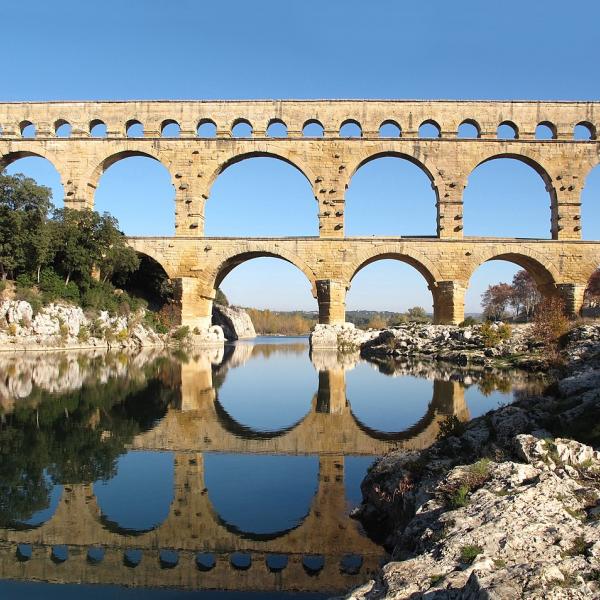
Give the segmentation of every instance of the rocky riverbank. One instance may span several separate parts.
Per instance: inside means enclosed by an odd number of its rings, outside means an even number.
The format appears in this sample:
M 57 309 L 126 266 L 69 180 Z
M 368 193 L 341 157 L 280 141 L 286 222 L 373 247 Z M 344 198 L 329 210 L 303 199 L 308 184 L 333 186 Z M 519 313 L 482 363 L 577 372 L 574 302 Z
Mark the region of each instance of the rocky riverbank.
M 355 513 L 370 534 L 392 551 L 392 559 L 374 579 L 346 597 L 355 600 L 392 600 L 424 598 L 495 598 L 600 598 L 600 455 L 596 450 L 600 441 L 600 326 L 577 327 L 566 338 L 562 355 L 566 365 L 545 394 L 526 397 L 465 424 L 449 419 L 444 428 L 445 436 L 427 450 L 412 453 L 394 452 L 373 465 L 362 485 L 363 503 Z
M 336 348 L 341 352 L 359 351 L 362 357 L 378 363 L 397 360 L 410 359 L 442 361 L 462 366 L 473 365 L 522 368 L 532 370 L 543 370 L 548 368 L 548 357 L 539 341 L 532 335 L 532 326 L 528 324 L 511 325 L 495 324 L 476 324 L 464 327 L 449 325 L 438 325 L 415 323 L 408 323 L 382 330 L 359 330 L 349 323 L 338 325 L 317 325 L 311 335 L 311 348 Z

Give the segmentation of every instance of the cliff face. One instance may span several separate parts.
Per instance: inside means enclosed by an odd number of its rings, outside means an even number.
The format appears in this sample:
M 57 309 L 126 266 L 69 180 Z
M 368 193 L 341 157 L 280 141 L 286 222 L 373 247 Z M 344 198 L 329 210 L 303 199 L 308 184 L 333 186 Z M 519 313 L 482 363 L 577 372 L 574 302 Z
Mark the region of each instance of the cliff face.
M 219 325 L 223 330 L 226 339 L 231 341 L 241 339 L 248 339 L 256 337 L 256 333 L 250 317 L 243 309 L 235 307 L 230 307 L 214 303 L 213 305 L 212 320 L 213 325 Z

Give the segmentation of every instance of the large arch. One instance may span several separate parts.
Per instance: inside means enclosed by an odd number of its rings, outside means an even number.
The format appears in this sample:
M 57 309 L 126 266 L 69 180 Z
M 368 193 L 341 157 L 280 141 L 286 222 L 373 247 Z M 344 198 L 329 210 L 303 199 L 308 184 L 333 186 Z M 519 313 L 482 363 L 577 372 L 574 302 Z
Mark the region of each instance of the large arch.
M 537 238 L 550 238 L 556 235 L 557 199 L 550 175 L 542 165 L 531 157 L 522 154 L 506 153 L 494 153 L 480 161 L 470 171 L 467 185 L 463 193 L 463 218 L 465 235 L 501 237 Z M 533 197 L 538 204 L 528 206 L 528 201 Z M 548 209 L 549 204 L 550 210 L 542 220 L 539 216 Z M 519 219 L 515 219 L 515 210 L 519 212 Z M 532 230 L 532 222 L 537 229 Z M 544 222 L 547 226 L 544 233 Z
M 587 240 L 600 240 L 600 165 L 596 165 L 586 176 L 583 189 L 581 195 L 581 215 L 582 239 Z
M 282 537 L 299 528 L 307 519 L 314 509 L 319 485 L 319 462 L 316 456 L 306 456 L 207 454 L 204 458 L 205 471 L 204 476 L 210 504 L 218 524 L 231 533 L 244 539 L 259 541 L 273 540 Z M 295 476 L 290 478 L 290 471 Z
M 114 477 L 106 481 L 97 481 L 92 488 L 100 513 L 100 521 L 107 530 L 122 534 L 137 535 L 158 529 L 169 517 L 173 509 L 175 476 L 175 461 L 173 452 L 161 452 L 133 451 L 125 454 L 118 459 L 118 468 Z M 163 472 L 160 478 L 155 472 Z
M 560 280 L 559 274 L 554 265 L 543 257 L 530 250 L 525 254 L 515 249 L 515 251 L 495 249 L 476 255 L 477 262 L 472 270 L 466 283 L 465 305 L 467 313 L 479 313 L 481 308 L 481 296 L 490 286 L 502 283 L 513 285 L 513 279 L 520 269 L 526 271 L 534 281 L 539 293 L 543 295 L 551 295 L 557 292 L 557 284 Z
M 27 177 L 34 179 L 40 185 L 48 186 L 52 191 L 52 204 L 57 207 L 62 207 L 64 203 L 65 193 L 63 179 L 63 175 L 56 166 L 59 162 L 55 156 L 41 148 L 33 150 L 26 150 L 11 152 L 0 156 L 0 173 L 5 169 L 7 174 L 12 175 L 18 173 L 22 173 Z
M 88 185 L 94 190 L 94 206 L 96 210 L 108 211 L 119 220 L 120 227 L 129 235 L 173 235 L 175 227 L 175 188 L 169 168 L 154 154 L 137 150 L 123 150 L 106 157 L 97 165 L 88 181 Z
M 346 184 L 345 209 L 345 223 L 346 233 L 352 235 L 385 235 L 389 236 L 410 235 L 436 235 L 438 194 L 434 182 L 433 175 L 423 163 L 411 156 L 400 152 L 377 152 L 362 159 L 352 170 Z
M 286 157 L 263 152 L 253 152 L 236 156 L 225 162 L 218 170 L 219 176 L 210 187 L 210 194 L 205 206 L 205 229 L 208 236 L 276 237 L 289 236 L 318 236 L 318 205 L 310 179 L 304 170 Z M 230 217 L 233 212 L 238 216 L 234 223 Z

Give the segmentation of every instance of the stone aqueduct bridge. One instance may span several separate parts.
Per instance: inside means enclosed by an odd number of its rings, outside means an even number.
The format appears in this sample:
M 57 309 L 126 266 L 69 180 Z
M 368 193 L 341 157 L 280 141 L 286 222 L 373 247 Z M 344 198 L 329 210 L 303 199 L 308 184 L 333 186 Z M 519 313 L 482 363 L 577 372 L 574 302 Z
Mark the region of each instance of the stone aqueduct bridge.
M 562 294 L 571 313 L 579 312 L 588 278 L 600 263 L 600 242 L 581 242 L 580 196 L 587 175 L 600 161 L 600 144 L 595 137 L 600 125 L 600 102 L 386 101 L 134 101 L 124 102 L 0 103 L 0 167 L 26 156 L 41 156 L 50 160 L 61 174 L 67 207 L 94 207 L 94 192 L 103 172 L 120 159 L 138 155 L 157 159 L 169 170 L 175 190 L 175 238 L 131 238 L 133 247 L 157 260 L 179 285 L 184 325 L 208 327 L 215 289 L 228 272 L 242 262 L 258 256 L 279 257 L 297 266 L 308 277 L 318 303 L 321 323 L 343 323 L 345 316 L 345 296 L 354 275 L 366 265 L 381 258 L 393 258 L 409 263 L 422 273 L 432 291 L 435 321 L 442 323 L 462 321 L 464 295 L 470 276 L 481 263 L 494 259 L 507 259 L 530 271 L 544 294 Z M 314 238 L 203 238 L 205 204 L 217 175 L 234 163 L 256 156 L 276 157 L 296 167 L 310 181 L 318 206 L 319 236 Z M 430 179 L 437 198 L 437 236 L 426 238 L 350 238 L 344 236 L 344 196 L 351 177 L 361 165 L 382 156 L 400 156 L 420 166 Z M 481 163 L 500 157 L 517 158 L 534 168 L 545 182 L 549 195 L 548 223 L 551 240 L 463 238 L 463 193 L 470 173 Z M 403 132 L 399 138 L 380 138 L 378 129 L 385 123 L 396 123 Z M 361 126 L 361 138 L 341 139 L 339 130 L 346 122 Z M 422 140 L 417 133 L 423 123 L 436 125 L 440 137 Z M 232 130 L 238 122 L 252 125 L 251 138 L 232 138 Z M 456 137 L 462 122 L 476 126 L 477 137 L 470 140 Z M 198 138 L 197 129 L 202 123 L 213 123 L 217 129 L 215 138 Z M 286 124 L 286 138 L 268 138 L 267 129 L 272 123 Z M 323 137 L 304 137 L 303 128 L 311 122 L 323 125 Z M 497 139 L 498 125 L 509 124 L 517 134 L 514 140 Z M 554 140 L 536 140 L 534 130 L 539 123 L 550 127 Z M 580 123 L 591 133 L 588 141 L 573 140 L 573 129 Z M 143 124 L 144 138 L 127 138 L 127 128 L 133 123 Z M 180 126 L 179 138 L 162 137 L 163 128 L 174 122 Z M 100 123 L 107 125 L 106 138 L 90 137 L 91 128 Z M 56 130 L 67 122 L 72 128 L 69 139 L 57 137 Z M 21 134 L 32 123 L 36 128 L 36 138 L 28 139 Z M 285 218 L 286 197 L 282 194 L 280 212 Z

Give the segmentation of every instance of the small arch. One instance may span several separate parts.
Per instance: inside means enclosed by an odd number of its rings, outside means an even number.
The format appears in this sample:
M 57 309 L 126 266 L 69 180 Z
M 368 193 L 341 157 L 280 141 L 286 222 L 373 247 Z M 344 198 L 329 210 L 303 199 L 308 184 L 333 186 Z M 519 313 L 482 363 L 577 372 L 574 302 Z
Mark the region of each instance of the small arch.
M 125 126 L 126 132 L 126 137 L 131 138 L 140 138 L 144 137 L 144 128 L 141 122 L 135 119 L 130 119 L 132 120 L 127 121 Z
M 538 124 L 536 128 L 535 135 L 535 139 L 540 140 L 556 139 L 557 133 L 556 126 L 552 123 L 548 121 L 543 121 Z
M 510 121 L 503 121 L 498 125 L 497 132 L 497 139 L 519 139 L 519 130 L 517 126 L 514 122 Z
M 234 569 L 243 571 L 247 570 L 251 567 L 252 563 L 252 558 L 250 553 L 244 552 L 236 552 L 231 554 L 229 559 L 231 564 Z
M 289 559 L 287 555 L 283 554 L 270 554 L 266 556 L 265 561 L 267 567 L 271 573 L 278 573 L 283 571 L 288 565 Z
M 217 135 L 217 128 L 216 124 L 213 120 L 209 119 L 202 119 L 198 122 L 197 129 L 196 128 L 198 137 L 205 138 L 215 138 Z
M 310 576 L 315 576 L 319 574 L 323 569 L 325 565 L 325 559 L 323 555 L 305 555 L 302 560 L 302 566 L 306 573 Z
M 175 568 L 179 562 L 179 554 L 176 550 L 168 549 L 163 549 L 159 551 L 159 562 L 160 568 L 166 570 Z
M 69 559 L 69 554 L 68 547 L 63 544 L 59 544 L 61 545 L 56 545 L 52 547 L 51 556 L 51 560 L 56 564 L 60 564 L 64 562 Z
M 362 130 L 361 126 L 359 122 L 353 119 L 346 119 L 340 126 L 339 133 L 339 137 L 344 138 L 362 138 Z
M 103 138 L 107 137 L 107 126 L 102 120 L 98 119 L 94 119 L 90 121 L 89 126 L 90 136 L 96 138 Z
M 55 133 L 56 137 L 67 138 L 71 136 L 72 131 L 72 127 L 69 122 L 63 119 L 59 119 L 54 123 Z
M 137 547 L 133 549 L 128 549 L 124 552 L 123 557 L 123 563 L 126 567 L 133 568 L 137 567 L 141 563 L 143 556 L 143 551 Z
M 481 137 L 481 130 L 479 124 L 475 120 L 471 119 L 465 119 L 459 126 L 457 132 L 457 137 L 464 139 L 475 139 Z
M 347 575 L 358 575 L 362 567 L 363 563 L 363 556 L 356 554 L 345 554 L 340 561 L 340 573 Z
M 234 121 L 231 130 L 232 136 L 236 138 L 251 138 L 253 134 L 253 128 L 251 123 L 247 119 L 239 118 Z
M 160 130 L 161 132 L 161 137 L 168 138 L 180 138 L 180 126 L 178 122 L 171 119 L 167 119 L 162 122 Z
M 303 137 L 321 138 L 324 137 L 324 128 L 323 124 L 319 121 L 315 119 L 308 119 L 304 124 L 302 129 L 302 133 Z
M 401 128 L 398 122 L 391 120 L 386 120 L 381 123 L 379 130 L 379 138 L 397 138 L 401 137 Z
M 211 571 L 215 567 L 216 563 L 216 559 L 214 553 L 203 552 L 197 554 L 195 560 L 196 566 L 199 571 L 206 572 Z
M 441 137 L 441 128 L 439 124 L 435 121 L 430 118 L 422 123 L 419 127 L 418 132 L 419 138 L 430 139 L 436 139 Z
M 100 564 L 103 560 L 105 555 L 105 551 L 104 548 L 97 546 L 99 547 L 89 547 L 86 557 L 86 561 L 91 565 L 96 565 Z
M 587 141 L 596 140 L 597 134 L 595 126 L 590 122 L 586 121 L 582 121 L 575 125 L 573 132 L 573 139 L 578 140 L 583 140 Z
M 276 138 L 286 138 L 288 135 L 287 125 L 283 121 L 279 119 L 271 119 L 267 127 L 266 133 L 267 137 Z
M 20 122 L 19 126 L 21 137 L 30 139 L 31 138 L 35 138 L 37 133 L 35 125 L 31 121 L 25 120 Z

